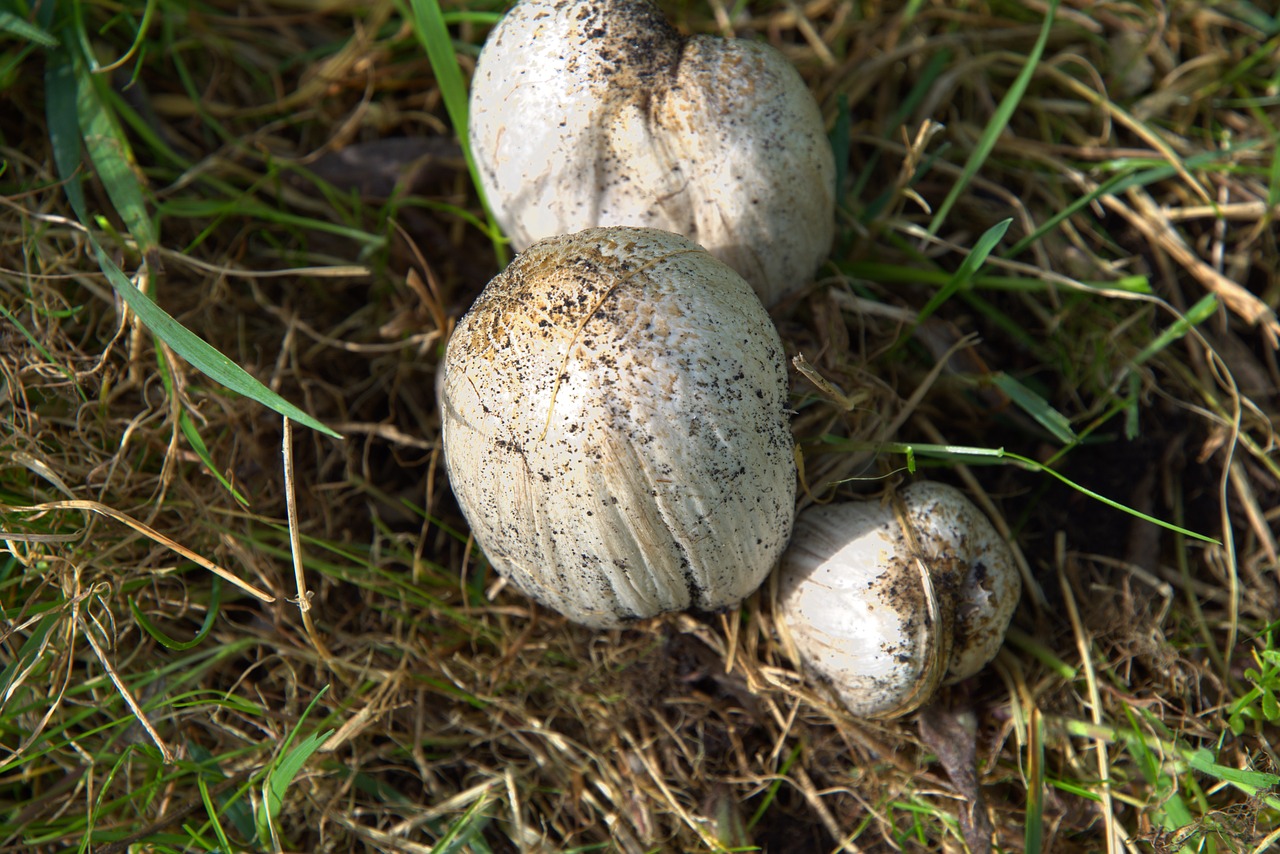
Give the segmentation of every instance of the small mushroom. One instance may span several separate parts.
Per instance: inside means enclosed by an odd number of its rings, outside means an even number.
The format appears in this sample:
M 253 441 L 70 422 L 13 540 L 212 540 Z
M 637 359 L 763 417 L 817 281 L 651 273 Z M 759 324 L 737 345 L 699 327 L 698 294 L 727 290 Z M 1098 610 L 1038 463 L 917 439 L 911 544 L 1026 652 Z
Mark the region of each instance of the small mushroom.
M 763 307 L 742 278 L 685 237 L 649 229 L 613 227 L 549 238 L 532 245 L 487 286 L 449 340 L 443 368 L 442 413 L 445 458 L 453 490 L 479 544 L 495 568 L 526 593 L 581 624 L 606 628 L 674 609 L 716 610 L 734 606 L 758 587 L 784 550 L 794 518 L 795 470 L 787 410 L 788 382 L 780 339 Z
M 829 250 L 834 230 L 834 160 L 816 101 L 782 53 L 761 42 L 705 36 L 683 37 L 649 0 L 523 0 L 512 9 L 489 36 L 478 60 L 470 97 L 470 139 L 485 193 L 496 218 L 518 250 L 539 239 L 592 226 L 627 225 L 661 228 L 689 237 L 740 273 L 768 306 L 809 281 Z
M 906 714 L 927 703 L 943 680 L 956 681 L 977 673 L 998 651 L 1020 595 L 1021 580 L 1010 549 L 986 517 L 959 490 L 939 483 L 918 482 L 902 490 L 899 510 L 892 503 L 857 501 L 808 508 L 797 519 L 792 542 L 782 561 L 778 585 L 778 623 L 785 640 L 810 672 L 829 684 L 849 711 L 861 717 L 890 718 Z

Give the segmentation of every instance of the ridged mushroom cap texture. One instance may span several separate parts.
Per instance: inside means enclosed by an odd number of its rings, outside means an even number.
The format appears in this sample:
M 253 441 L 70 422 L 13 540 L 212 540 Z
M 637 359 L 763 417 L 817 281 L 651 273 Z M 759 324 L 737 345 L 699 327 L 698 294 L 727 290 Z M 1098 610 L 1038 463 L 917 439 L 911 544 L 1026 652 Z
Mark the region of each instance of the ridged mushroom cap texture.
M 717 610 L 735 605 L 758 588 L 785 548 L 793 523 L 796 477 L 787 407 L 788 384 L 781 340 L 758 299 L 741 277 L 686 238 L 655 230 L 619 227 L 594 229 L 538 241 L 489 284 L 458 325 L 447 346 L 442 394 L 443 438 L 450 483 L 480 545 L 495 568 L 529 595 L 577 622 L 596 627 L 612 627 L 674 609 Z
M 809 508 L 796 521 L 792 543 L 781 563 L 778 584 L 778 623 L 806 668 L 832 687 L 849 712 L 862 717 L 887 718 L 903 715 L 927 703 L 942 682 L 973 676 L 997 654 L 1021 592 L 1021 580 L 1012 553 L 985 515 L 957 489 L 943 484 L 919 481 L 901 491 L 901 517 L 891 504 L 878 501 L 853 501 Z
M 514 6 L 489 37 L 478 60 L 470 97 L 470 141 L 491 210 L 518 250 L 545 237 L 594 226 L 625 225 L 656 228 L 686 235 L 743 275 L 767 306 L 808 283 L 830 249 L 834 228 L 834 158 L 815 99 L 784 56 L 766 44 L 744 40 L 681 35 L 648 0 L 525 0 Z

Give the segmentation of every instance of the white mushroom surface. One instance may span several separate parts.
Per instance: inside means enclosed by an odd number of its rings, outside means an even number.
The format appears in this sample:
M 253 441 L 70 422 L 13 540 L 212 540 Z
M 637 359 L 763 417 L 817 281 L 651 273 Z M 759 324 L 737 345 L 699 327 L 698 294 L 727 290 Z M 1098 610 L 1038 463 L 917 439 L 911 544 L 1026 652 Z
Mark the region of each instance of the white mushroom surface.
M 782 561 L 778 584 L 778 623 L 806 668 L 831 686 L 843 704 L 856 716 L 888 718 L 906 714 L 927 702 L 944 679 L 955 681 L 975 674 L 996 655 L 1020 595 L 1021 580 L 1011 551 L 986 517 L 959 491 L 943 484 L 919 481 L 901 491 L 902 518 L 889 502 L 855 501 L 809 508 L 797 518 L 792 543 Z
M 487 286 L 449 340 L 443 371 L 442 417 L 446 462 L 455 495 L 481 547 L 495 568 L 531 596 L 580 623 L 606 628 L 674 609 L 717 610 L 735 605 L 759 586 L 786 546 L 794 517 L 795 470 L 787 410 L 787 378 L 781 341 L 762 305 L 742 278 L 685 237 L 654 230 L 617 227 L 588 230 L 535 243 Z
M 808 282 L 829 251 L 834 229 L 834 159 L 814 97 L 785 57 L 765 43 L 679 34 L 649 0 L 523 0 L 513 8 L 489 36 L 478 61 L 470 97 L 470 141 L 491 210 L 518 250 L 544 237 L 601 225 L 628 225 L 658 228 L 686 235 L 739 272 L 768 306 Z

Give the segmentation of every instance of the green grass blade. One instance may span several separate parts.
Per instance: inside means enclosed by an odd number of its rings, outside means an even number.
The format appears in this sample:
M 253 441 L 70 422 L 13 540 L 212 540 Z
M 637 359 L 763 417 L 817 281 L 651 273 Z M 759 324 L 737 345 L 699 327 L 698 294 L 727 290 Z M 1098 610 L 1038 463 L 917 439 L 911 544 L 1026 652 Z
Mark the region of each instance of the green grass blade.
M 1212 293 L 1205 295 L 1182 316 L 1177 318 L 1173 323 L 1151 342 L 1147 344 L 1131 362 L 1132 367 L 1140 366 L 1175 341 L 1183 337 L 1194 327 L 1207 320 L 1217 312 L 1218 301 Z
M 295 746 L 291 746 L 302 726 L 318 702 L 329 689 L 326 685 L 318 692 L 305 709 L 297 724 L 286 738 L 279 755 L 263 779 L 262 786 L 263 807 L 256 817 L 259 840 L 266 847 L 270 847 L 275 834 L 274 824 L 283 805 L 285 793 L 305 763 L 323 744 L 334 731 L 330 730 L 320 733 L 314 733 Z
M 229 819 L 238 834 L 245 840 L 253 839 L 255 833 L 254 818 L 248 805 L 242 798 L 250 788 L 247 784 L 237 792 L 224 792 L 216 797 L 216 803 L 219 809 L 218 816 Z M 203 783 L 206 775 L 223 784 L 230 779 L 223 771 L 216 758 L 208 749 L 197 743 L 188 742 L 187 747 L 192 759 L 204 766 L 198 779 Z M 211 800 L 215 795 L 210 791 Z M 235 850 L 228 847 L 227 851 Z
M 209 602 L 204 622 L 191 641 L 176 641 L 157 628 L 141 610 L 133 597 L 128 597 L 128 603 L 133 614 L 139 625 L 161 645 L 172 650 L 185 651 L 193 648 L 203 641 L 212 628 L 220 610 L 221 580 L 215 575 L 212 582 Z
M 1189 766 L 1196 770 L 1215 778 L 1235 785 L 1260 789 L 1266 789 L 1280 786 L 1280 776 L 1268 773 L 1239 769 L 1217 763 L 1211 751 L 1203 747 L 1186 753 L 1186 760 Z
M 410 0 L 410 22 L 427 55 L 464 156 L 473 185 L 486 212 L 489 207 L 469 142 L 469 110 L 467 89 L 449 32 L 438 0 Z M 506 248 L 490 215 L 490 233 L 499 265 L 505 267 L 508 260 Z
M 835 158 L 836 169 L 835 182 L 837 204 L 842 203 L 845 183 L 847 179 L 849 155 L 852 145 L 852 118 L 846 93 L 840 93 L 837 99 L 837 117 L 829 139 Z
M 1073 681 L 1077 678 L 1080 668 L 1074 667 L 1055 655 L 1051 649 L 1040 642 L 1030 635 L 1011 625 L 1008 629 L 1006 635 L 1006 641 L 1012 646 L 1031 655 L 1050 670 L 1066 681 Z
M 203 775 L 197 777 L 197 783 L 201 798 L 210 822 L 217 837 L 222 851 L 226 854 L 235 850 L 232 846 L 221 823 L 221 817 L 214 803 L 207 784 Z
M 1024 831 L 1024 842 L 1026 854 L 1039 854 L 1043 849 L 1043 816 L 1045 783 L 1044 770 L 1044 731 L 1043 722 L 1038 709 L 1033 708 L 1030 718 L 1028 756 L 1027 806 Z
M 226 478 L 215 464 L 209 451 L 190 416 L 186 411 L 182 411 L 179 416 L 179 427 L 190 445 L 208 471 L 232 496 L 241 506 L 248 508 L 250 504 L 249 500 Z
M 453 823 L 432 848 L 433 854 L 460 854 L 469 843 L 483 843 L 483 839 L 477 836 L 489 822 L 489 817 L 482 811 L 488 802 L 486 796 L 482 795 L 473 802 L 459 819 Z M 489 850 L 486 844 L 482 850 Z
M 103 810 L 105 799 L 110 790 L 112 782 L 122 768 L 126 766 L 132 757 L 133 747 L 129 746 L 121 753 L 100 785 L 99 791 L 87 816 L 85 828 L 78 851 L 82 854 L 92 850 L 93 836 L 94 829 Z
M 100 267 L 111 285 L 144 324 L 180 356 L 196 368 L 224 386 L 310 428 L 335 438 L 340 435 L 269 389 L 228 358 L 180 324 L 131 282 L 100 246 L 90 231 L 89 240 Z M 46 70 L 46 114 L 55 163 L 71 205 L 77 217 L 87 229 L 95 222 L 89 213 L 81 183 L 82 150 L 79 103 L 79 87 L 73 59 L 67 51 L 59 50 L 51 55 Z
M 966 446 L 941 445 L 924 443 L 873 443 L 854 441 L 832 436 L 823 436 L 824 442 L 854 451 L 874 451 L 903 454 L 912 453 L 958 463 L 998 463 L 1013 462 L 1025 468 L 1050 475 L 1075 490 L 1108 506 L 1166 529 L 1201 541 L 1220 545 L 1220 541 L 1159 519 L 1105 497 L 1079 484 L 1052 468 L 1033 459 L 999 448 L 995 449 Z
M 120 126 L 108 107 L 100 88 L 106 85 L 107 76 L 92 74 L 83 63 L 75 63 L 78 81 L 77 111 L 85 148 L 93 162 L 95 171 L 112 203 L 141 252 L 146 255 L 154 251 L 158 244 L 158 238 L 146 208 L 141 182 L 133 167 L 132 150 Z
M 126 51 L 117 59 L 110 63 L 104 68 L 96 69 L 100 73 L 116 69 L 125 63 L 143 49 L 148 42 L 148 33 L 152 22 L 159 8 L 159 0 L 146 0 L 142 17 L 136 28 L 134 39 Z M 140 65 L 135 73 L 140 70 Z
M 73 210 L 82 224 L 88 226 L 90 222 L 82 184 L 82 148 L 78 109 L 78 84 L 72 59 L 67 50 L 57 50 L 50 55 L 45 71 L 45 108 L 51 146 L 56 168 Z
M 1126 395 L 1118 401 L 1124 416 L 1124 430 L 1126 439 L 1132 441 L 1138 438 L 1140 433 L 1141 378 L 1136 372 L 1131 372 L 1128 378 Z
M 438 0 L 410 0 L 413 28 L 425 50 L 446 108 L 474 180 L 477 176 L 471 156 L 468 132 L 469 114 L 467 90 L 451 39 Z
M 1134 736 L 1123 741 L 1125 748 L 1135 759 L 1144 778 L 1160 800 L 1160 808 L 1155 812 L 1163 819 L 1162 824 L 1166 830 L 1175 831 L 1192 824 L 1194 819 L 1184 800 L 1178 792 L 1170 775 L 1163 771 L 1162 762 L 1151 749 L 1141 731 L 1135 710 L 1127 704 L 1124 709 Z
M 60 43 L 58 39 L 46 30 L 6 10 L 0 10 L 0 30 L 13 36 L 39 45 L 46 48 L 57 48 Z
M 1042 223 L 1032 232 L 1019 240 L 1002 254 L 1003 259 L 1013 259 L 1041 239 L 1060 223 L 1091 204 L 1099 197 L 1116 193 L 1120 190 L 1120 184 L 1131 178 L 1129 174 L 1113 175 L 1088 193 L 1078 197 L 1057 211 Z
M 1070 444 L 1078 441 L 1078 436 L 1072 428 L 1069 419 L 1055 409 L 1041 396 L 1008 374 L 1001 372 L 994 375 L 993 382 L 1011 401 L 1029 415 L 1063 444 Z
M 44 345 L 18 318 L 2 305 L 0 305 L 0 315 L 16 328 L 51 365 L 55 365 L 76 391 L 81 400 L 87 402 L 88 398 L 83 388 L 77 379 L 74 372 L 70 367 L 58 363 L 57 361 Z
M 277 818 L 282 807 L 287 790 L 300 770 L 310 758 L 332 734 L 333 730 L 327 730 L 309 736 L 286 753 L 267 776 L 262 787 L 266 809 L 272 821 Z
M 107 255 L 92 235 L 90 239 L 99 264 L 113 287 L 138 316 L 140 320 L 180 356 L 206 375 L 233 391 L 256 401 L 297 422 L 334 438 L 343 437 L 266 387 L 242 368 L 206 342 L 185 328 L 133 284 Z
M 746 828 L 749 832 L 757 825 L 767 812 L 776 797 L 781 786 L 793 764 L 801 757 L 804 749 L 803 742 L 798 742 L 783 762 L 770 786 L 766 789 L 764 798 L 746 824 Z
M 928 233 L 932 235 L 936 233 L 954 205 L 988 157 L 1010 120 L 1028 86 L 1042 56 L 1053 25 L 1059 0 L 1050 0 L 1039 36 L 1022 69 L 1000 103 L 970 156 L 966 162 L 961 175 L 935 213 L 928 227 Z
M 1002 257 L 1009 259 L 1014 258 L 1036 242 L 1060 223 L 1103 196 L 1119 194 L 1132 187 L 1145 187 L 1167 179 L 1178 174 L 1176 169 L 1166 163 L 1132 159 L 1099 164 L 1101 168 L 1119 169 L 1120 171 L 1053 214 L 1034 230 L 1003 253 Z M 1257 146 L 1257 142 L 1247 141 L 1240 144 L 1197 154 L 1186 159 L 1183 163 L 1187 169 L 1206 168 Z
M 969 284 L 981 266 L 1007 231 L 1013 218 L 1007 218 L 988 229 L 979 239 L 959 267 L 946 284 L 935 293 L 921 310 L 916 321 L 916 325 L 923 322 L 957 292 Z
M 1161 527 L 1204 542 L 1220 545 L 1220 540 L 1189 530 L 1129 507 L 1086 488 L 1057 471 L 1034 460 L 1011 452 L 1005 452 L 1004 456 L 1029 468 L 1051 475 L 1073 489 L 1106 505 Z

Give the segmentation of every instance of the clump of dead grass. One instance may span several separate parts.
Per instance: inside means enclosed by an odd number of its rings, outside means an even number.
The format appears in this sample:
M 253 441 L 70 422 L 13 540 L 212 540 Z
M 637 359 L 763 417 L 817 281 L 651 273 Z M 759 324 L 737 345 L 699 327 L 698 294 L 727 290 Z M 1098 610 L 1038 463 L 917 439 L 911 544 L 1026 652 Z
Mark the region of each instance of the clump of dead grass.
M 991 669 L 946 693 L 929 723 L 854 721 L 805 681 L 777 644 L 767 589 L 733 615 L 666 617 L 625 632 L 586 632 L 502 589 L 468 539 L 440 467 L 433 371 L 450 324 L 498 267 L 490 239 L 463 216 L 479 210 L 425 58 L 392 6 L 172 8 L 114 80 L 161 233 L 154 294 L 174 316 L 273 388 L 346 435 L 341 443 L 294 427 L 285 481 L 280 419 L 191 371 L 126 312 L 88 255 L 49 159 L 37 52 L 23 57 L 0 128 L 3 150 L 0 498 L 3 532 L 2 848 L 16 850 L 98 849 L 467 850 L 956 850 L 971 829 L 976 796 L 1000 850 L 1263 850 L 1276 833 L 1275 713 L 1262 692 L 1276 612 L 1277 270 L 1276 34 L 1255 6 L 1062 4 L 1020 103 L 969 181 L 963 168 L 1032 52 L 1046 8 L 981 4 L 813 3 L 683 6 L 675 18 L 686 29 L 764 38 L 786 50 L 821 97 L 846 166 L 840 238 L 820 281 L 776 316 L 797 368 L 793 385 L 807 502 L 875 492 L 908 476 L 884 442 L 915 443 L 927 475 L 964 484 L 1019 546 L 1029 584 L 1011 642 Z M 1109 508 L 1032 466 L 954 450 L 1013 450 L 1121 504 L 1222 541 L 1208 545 Z M 1009 233 L 981 270 L 918 326 L 916 320 L 986 231 L 1012 216 Z M 121 56 L 141 10 L 86 6 L 95 49 Z M 453 21 L 464 71 L 490 19 L 482 13 Z M 319 740 L 294 779 L 277 770 L 295 735 Z M 265 836 L 259 827 L 279 780 L 286 799 Z M 127 239 L 108 241 L 128 270 L 143 262 Z M 192 553 L 261 591 L 256 597 L 191 559 Z M 1045 428 L 1045 413 L 1062 413 L 1076 442 Z M 937 229 L 930 222 L 958 180 L 964 188 Z M 90 181 L 91 205 L 109 217 L 112 202 Z M 1007 377 L 1032 393 L 1031 405 L 1011 400 Z

